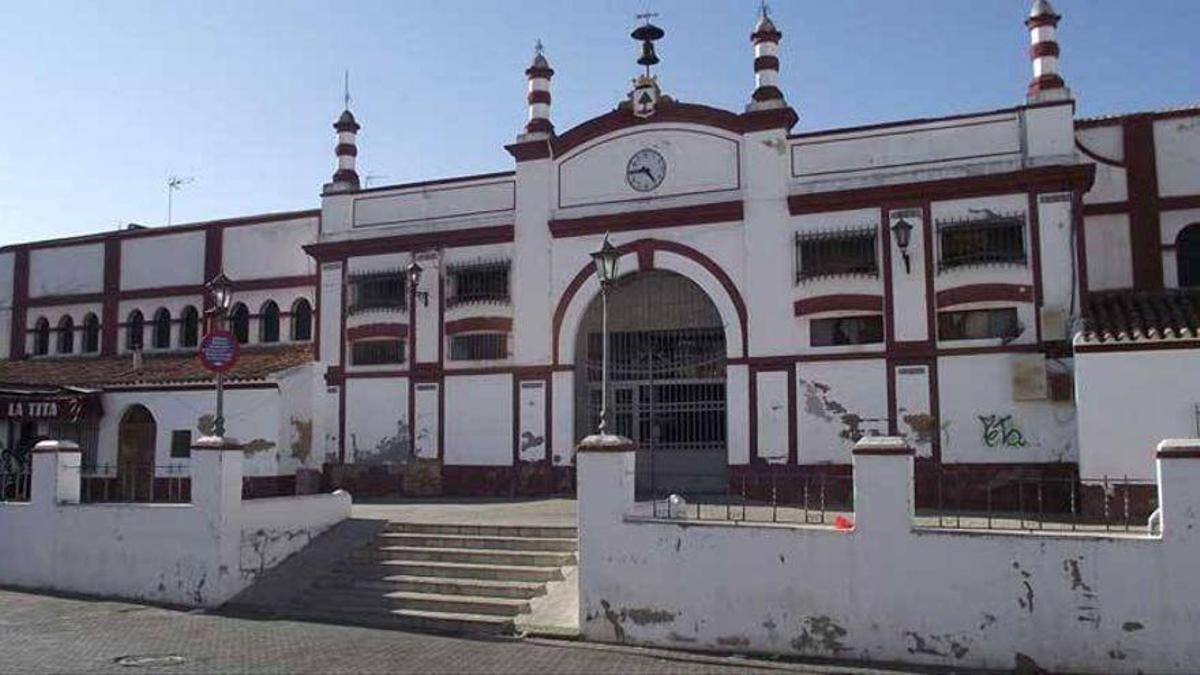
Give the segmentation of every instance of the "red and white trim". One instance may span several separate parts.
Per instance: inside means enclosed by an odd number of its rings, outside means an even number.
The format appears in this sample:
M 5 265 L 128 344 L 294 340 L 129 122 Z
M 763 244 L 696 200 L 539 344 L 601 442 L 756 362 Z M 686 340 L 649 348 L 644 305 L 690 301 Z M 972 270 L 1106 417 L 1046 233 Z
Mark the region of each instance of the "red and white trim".
M 755 89 L 752 95 L 752 100 L 747 107 L 750 111 L 782 108 L 787 106 L 779 86 L 779 45 L 782 35 L 763 11 L 750 38 L 754 48 Z
M 1058 66 L 1059 46 L 1056 40 L 1056 32 L 1061 16 L 1056 13 L 1048 0 L 1035 0 L 1026 23 L 1030 33 L 1030 47 L 1029 52 L 1032 63 L 1033 77 L 1029 85 L 1027 95 L 1029 101 L 1033 103 L 1066 99 L 1070 98 L 1070 92 L 1059 73 Z
M 528 79 L 528 92 L 527 96 L 528 118 L 521 140 L 530 140 L 548 138 L 553 132 L 553 125 L 550 120 L 550 107 L 551 103 L 550 82 L 554 73 L 543 53 L 539 42 L 534 59 L 525 72 Z
M 333 125 L 337 133 L 337 144 L 335 150 L 335 154 L 337 158 L 337 168 L 332 178 L 332 182 L 324 188 L 326 192 L 338 192 L 355 191 L 360 188 L 360 181 L 356 169 L 357 148 L 356 143 L 357 131 L 361 128 L 352 114 L 347 108 Z

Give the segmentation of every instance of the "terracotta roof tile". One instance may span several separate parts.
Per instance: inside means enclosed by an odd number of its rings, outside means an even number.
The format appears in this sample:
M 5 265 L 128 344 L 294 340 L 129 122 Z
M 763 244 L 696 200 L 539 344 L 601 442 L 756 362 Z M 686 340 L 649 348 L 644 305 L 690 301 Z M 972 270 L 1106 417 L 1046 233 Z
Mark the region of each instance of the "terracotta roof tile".
M 214 378 L 201 364 L 194 352 L 144 355 L 141 369 L 133 369 L 132 356 L 36 358 L 13 361 L 0 361 L 0 383 L 94 387 L 209 382 Z M 227 375 L 226 381 L 262 381 L 272 374 L 313 361 L 311 344 L 266 347 L 253 347 L 243 349 L 235 366 Z
M 1092 342 L 1133 341 L 1200 338 L 1200 288 L 1147 291 L 1126 290 L 1095 292 L 1088 294 L 1083 303 L 1084 341 Z

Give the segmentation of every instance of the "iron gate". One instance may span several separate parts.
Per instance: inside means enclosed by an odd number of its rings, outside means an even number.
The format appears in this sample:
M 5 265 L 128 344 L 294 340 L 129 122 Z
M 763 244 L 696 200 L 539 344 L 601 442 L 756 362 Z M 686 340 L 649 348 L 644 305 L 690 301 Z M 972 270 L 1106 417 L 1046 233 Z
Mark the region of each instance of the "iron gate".
M 626 277 L 613 286 L 609 300 L 609 431 L 631 438 L 637 443 L 637 491 L 640 497 L 660 496 L 674 491 L 686 495 L 725 493 L 727 486 L 725 348 L 724 329 L 714 306 L 702 290 L 687 278 L 668 272 L 654 271 Z M 598 302 L 590 306 L 581 326 L 577 351 L 577 437 L 593 433 L 599 422 L 602 392 L 602 338 Z

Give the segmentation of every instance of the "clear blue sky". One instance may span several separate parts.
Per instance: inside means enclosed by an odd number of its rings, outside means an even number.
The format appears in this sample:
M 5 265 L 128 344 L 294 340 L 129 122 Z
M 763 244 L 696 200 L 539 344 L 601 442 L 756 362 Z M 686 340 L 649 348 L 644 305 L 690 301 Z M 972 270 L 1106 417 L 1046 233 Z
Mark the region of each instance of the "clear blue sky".
M 682 100 L 740 110 L 752 89 L 752 57 L 748 37 L 757 12 L 757 0 L 460 1 L 190 0 L 6 2 L 0 12 L 5 37 L 0 42 L 0 244 L 107 230 L 129 221 L 158 226 L 166 221 L 166 178 L 172 174 L 195 177 L 175 198 L 175 223 L 319 206 L 318 192 L 333 170 L 333 122 L 340 110 L 343 68 L 350 68 L 354 110 L 360 122 L 360 174 L 385 174 L 375 185 L 508 169 L 512 162 L 503 149 L 525 121 L 524 75 L 535 39 L 542 38 L 554 69 L 552 118 L 560 131 L 612 108 L 622 98 L 635 71 L 637 45 L 627 37 L 635 14 L 650 6 L 668 35 L 660 44 L 660 80 L 666 93 Z M 771 12 L 782 32 L 782 89 L 801 116 L 800 131 L 1010 106 L 1021 103 L 1030 74 L 1024 18 L 1029 0 L 775 0 Z M 1200 103 L 1200 1 L 1183 0 L 1054 0 L 1064 20 L 1060 28 L 1063 73 L 1078 97 L 1080 115 L 1093 115 Z

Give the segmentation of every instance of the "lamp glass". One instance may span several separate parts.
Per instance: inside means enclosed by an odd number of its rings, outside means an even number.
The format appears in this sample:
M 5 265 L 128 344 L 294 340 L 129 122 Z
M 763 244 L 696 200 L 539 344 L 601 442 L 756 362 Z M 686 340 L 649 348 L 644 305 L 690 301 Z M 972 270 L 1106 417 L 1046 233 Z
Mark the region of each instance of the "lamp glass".
M 598 278 L 603 284 L 615 279 L 617 272 L 618 260 L 620 256 L 619 252 L 606 237 L 600 250 L 591 253 Z
M 907 249 L 910 243 L 911 232 L 914 227 L 904 219 L 900 219 L 893 225 L 892 229 L 895 235 L 897 246 L 902 250 Z
M 419 287 L 419 283 L 423 270 L 423 268 L 416 262 L 412 262 L 407 268 L 408 278 L 413 288 Z
M 227 311 L 230 307 L 232 303 L 232 286 L 230 280 L 221 272 L 206 284 L 209 291 L 212 295 L 215 307 L 222 311 Z

